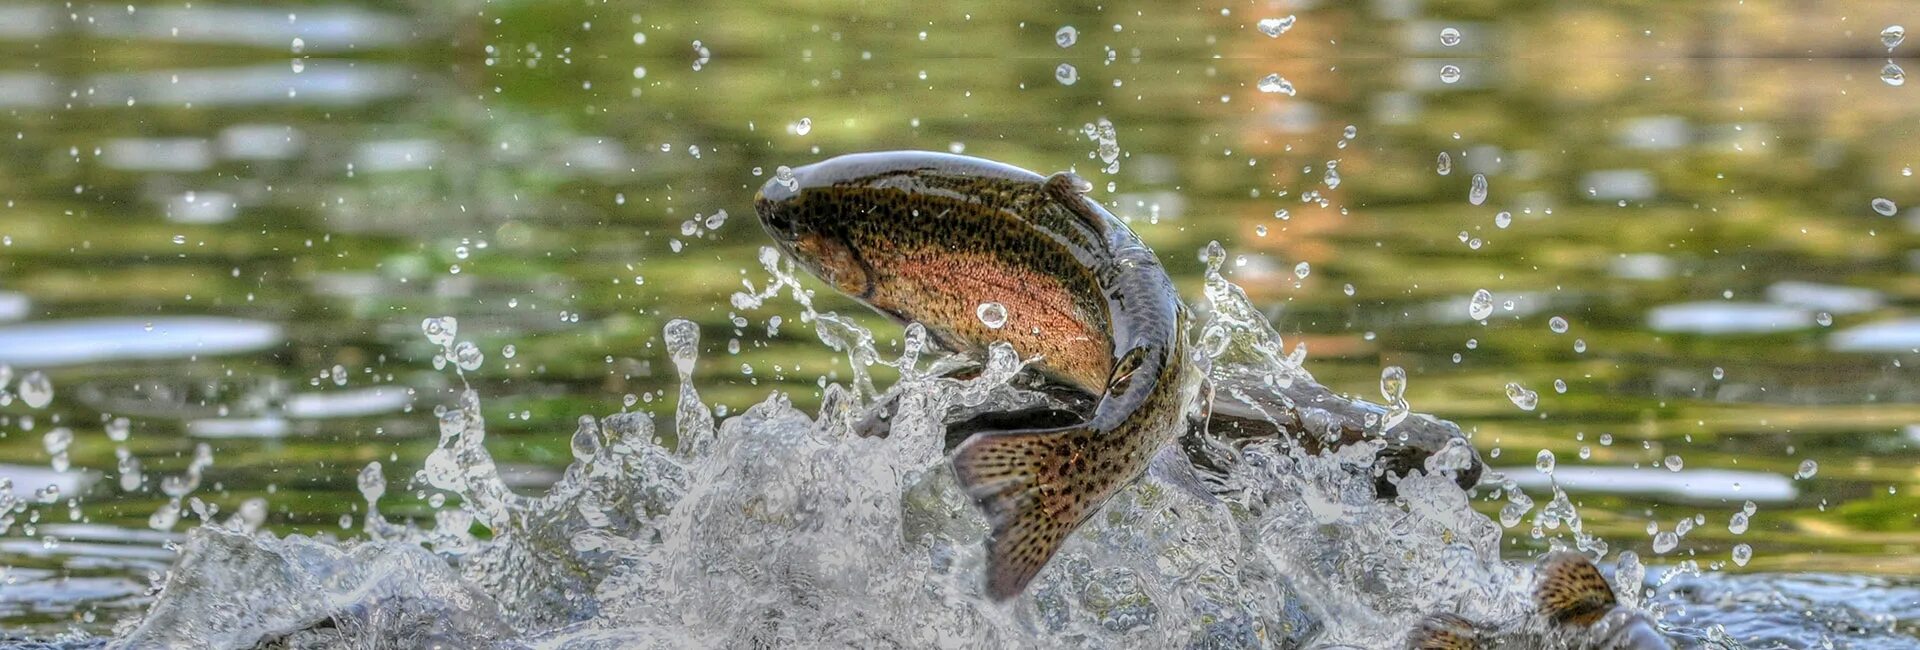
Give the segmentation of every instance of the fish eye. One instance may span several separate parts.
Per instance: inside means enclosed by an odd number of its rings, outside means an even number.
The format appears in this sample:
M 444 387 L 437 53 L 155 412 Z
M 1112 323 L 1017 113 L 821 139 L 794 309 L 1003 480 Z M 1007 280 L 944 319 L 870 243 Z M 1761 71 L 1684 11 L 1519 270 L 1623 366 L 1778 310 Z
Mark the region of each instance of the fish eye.
M 764 218 L 765 223 L 771 228 L 781 231 L 790 231 L 793 224 L 790 218 L 787 217 L 784 211 L 780 210 L 772 210 L 767 213 Z

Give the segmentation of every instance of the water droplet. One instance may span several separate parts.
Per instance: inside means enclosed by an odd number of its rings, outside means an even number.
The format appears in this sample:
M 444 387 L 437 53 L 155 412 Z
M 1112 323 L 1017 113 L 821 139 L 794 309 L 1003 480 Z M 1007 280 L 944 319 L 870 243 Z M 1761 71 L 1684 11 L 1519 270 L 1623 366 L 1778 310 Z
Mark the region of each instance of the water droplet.
M 1584 339 L 1576 339 L 1573 348 L 1576 353 L 1584 353 L 1587 349 L 1587 345 Z
M 1390 405 L 1402 401 L 1406 385 L 1407 377 L 1406 371 L 1401 366 L 1387 366 L 1382 370 L 1380 378 L 1380 392 L 1384 400 Z
M 296 58 L 291 60 L 290 64 L 290 68 L 293 73 L 298 74 L 302 73 L 306 67 L 306 63 L 304 59 Z
M 1468 307 L 1469 316 L 1474 320 L 1483 320 L 1490 317 L 1493 312 L 1493 299 L 1491 293 L 1485 289 L 1479 289 L 1473 294 Z
M 1270 37 L 1277 37 L 1289 30 L 1295 25 L 1296 18 L 1293 14 L 1282 18 L 1272 18 L 1262 19 L 1257 22 L 1257 29 Z
M 1481 205 L 1486 201 L 1488 194 L 1488 182 L 1484 174 L 1476 174 L 1472 177 L 1468 199 L 1471 205 Z
M 707 217 L 704 223 L 706 229 L 710 231 L 717 230 L 723 226 L 729 217 L 729 213 L 722 209 Z
M 1904 70 L 1899 65 L 1889 62 L 1883 66 L 1880 76 L 1883 82 L 1890 86 L 1902 86 L 1905 82 Z
M 691 376 L 696 358 L 699 339 L 699 330 L 697 325 L 685 319 L 675 319 L 666 326 L 664 332 L 665 345 L 679 373 L 684 379 Z
M 451 344 L 457 333 L 457 320 L 453 317 L 431 317 L 423 320 L 422 325 L 423 331 L 430 342 L 443 347 Z
M 1297 94 L 1293 84 L 1276 73 L 1268 75 L 1260 80 L 1257 85 L 1260 91 L 1266 93 L 1281 93 L 1291 96 Z
M 51 403 L 54 393 L 54 388 L 49 378 L 43 373 L 39 371 L 31 371 L 21 378 L 16 391 L 21 400 L 29 407 L 36 409 L 44 408 Z
M 107 436 L 111 441 L 118 442 L 124 442 L 128 440 L 130 436 L 130 422 L 127 418 L 119 417 L 112 420 L 105 425 L 104 429 Z
M 1564 394 L 1568 391 L 1568 386 L 1564 379 L 1556 379 L 1553 384 L 1555 392 L 1559 394 Z
M 1294 273 L 1297 278 L 1304 279 L 1310 274 L 1310 266 L 1308 262 L 1302 261 L 1297 264 L 1294 268 Z
M 1459 30 L 1453 27 L 1446 27 L 1441 30 L 1440 35 L 1440 42 L 1447 47 L 1452 47 L 1458 45 L 1461 41 L 1461 34 Z
M 1555 455 L 1551 450 L 1543 449 L 1537 454 L 1535 466 L 1536 470 L 1542 473 L 1551 473 L 1555 470 L 1556 464 L 1556 459 Z
M 304 39 L 296 37 L 291 40 L 290 49 L 293 54 L 299 54 L 304 52 L 305 44 Z
M 1894 216 L 1898 210 L 1897 206 L 1893 201 L 1886 198 L 1874 198 L 1871 203 L 1872 209 L 1877 213 L 1883 216 Z
M 1898 46 L 1903 42 L 1905 33 L 1902 25 L 1891 25 L 1880 31 L 1880 39 L 1882 43 L 1888 50 L 1892 50 Z
M 1442 82 L 1448 84 L 1453 84 L 1458 82 L 1461 78 L 1461 68 L 1451 64 L 1447 64 L 1442 66 L 1439 73 L 1439 77 Z
M 1510 225 L 1512 220 L 1512 216 L 1510 212 L 1503 211 L 1495 215 L 1495 224 L 1497 228 L 1504 229 L 1508 228 Z
M 517 352 L 515 346 L 511 344 L 507 344 L 502 349 L 501 353 L 504 359 L 513 359 Z
M 1667 455 L 1663 461 L 1663 465 L 1670 471 L 1677 472 L 1684 468 L 1684 460 L 1679 455 Z
M 1078 79 L 1077 69 L 1073 65 L 1066 63 L 1061 63 L 1056 67 L 1055 76 L 1056 80 L 1063 85 L 1073 85 Z
M 1563 318 L 1559 316 L 1554 316 L 1549 319 L 1549 327 L 1551 331 L 1557 334 L 1563 334 L 1567 332 L 1569 328 L 1569 323 Z
M 1522 386 L 1518 383 L 1511 382 L 1506 385 L 1505 391 L 1508 397 L 1514 405 L 1526 411 L 1534 411 L 1538 402 L 1537 393 Z
M 806 117 L 802 117 L 799 121 L 794 124 L 792 128 L 794 133 L 803 136 L 809 134 L 812 126 L 811 118 Z
M 1806 459 L 1801 462 L 1794 476 L 1795 479 L 1800 480 L 1808 479 L 1814 477 L 1818 471 L 1818 463 L 1812 459 Z
M 473 342 L 462 341 L 455 348 L 453 360 L 463 371 L 473 371 L 478 369 L 484 361 L 484 354 Z
M 1752 555 L 1752 547 L 1744 542 L 1733 547 L 1731 554 L 1732 560 L 1737 566 L 1746 566 L 1751 559 Z
M 1068 48 L 1074 45 L 1077 41 L 1077 29 L 1072 26 L 1063 26 L 1058 29 L 1054 36 L 1057 45 L 1062 48 Z
M 1355 295 L 1356 291 L 1355 286 L 1349 283 L 1343 286 L 1343 293 L 1350 297 Z
M 1451 157 L 1448 153 L 1443 151 L 1438 154 L 1436 165 L 1436 170 L 1439 175 L 1445 176 L 1450 174 L 1452 167 L 1452 162 Z
M 1653 542 L 1653 550 L 1658 554 L 1665 554 L 1677 548 L 1678 544 L 1678 537 L 1676 533 L 1669 531 L 1661 531 L 1654 535 Z
M 991 329 L 999 329 L 1005 326 L 1008 320 L 1008 314 L 1005 306 L 997 302 L 988 302 L 977 305 L 976 314 L 981 322 Z
M 174 235 L 171 239 L 172 243 L 176 245 L 183 245 L 187 243 L 187 239 L 185 235 Z
M 1731 516 L 1728 527 L 1729 532 L 1735 535 L 1743 534 L 1749 529 L 1750 523 L 1750 516 L 1744 512 L 1736 512 Z
M 1357 137 L 1357 126 L 1353 125 L 1349 125 L 1344 128 L 1343 133 L 1344 138 L 1350 140 Z
M 586 462 L 591 460 L 599 453 L 601 446 L 599 436 L 599 429 L 595 420 L 590 416 L 581 416 L 578 421 L 578 426 L 570 441 L 571 453 L 577 461 Z
M 1817 324 L 1823 327 L 1831 326 L 1833 322 L 1833 316 L 1828 312 L 1823 311 L 1816 314 L 1815 319 Z

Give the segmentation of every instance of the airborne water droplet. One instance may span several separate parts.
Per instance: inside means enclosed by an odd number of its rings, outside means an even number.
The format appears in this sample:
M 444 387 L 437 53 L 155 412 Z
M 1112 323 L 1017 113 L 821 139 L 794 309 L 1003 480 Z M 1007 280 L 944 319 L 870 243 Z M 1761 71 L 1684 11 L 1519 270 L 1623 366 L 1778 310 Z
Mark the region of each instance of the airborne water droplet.
M 1880 31 L 1880 39 L 1882 43 L 1888 50 L 1892 50 L 1902 43 L 1905 35 L 1903 26 L 1899 25 L 1891 25 Z
M 1447 47 L 1452 47 L 1458 45 L 1461 41 L 1461 34 L 1459 30 L 1453 27 L 1446 27 L 1441 30 L 1439 37 L 1442 44 Z
M 17 388 L 18 395 L 28 407 L 37 409 L 46 407 L 52 401 L 54 390 L 52 383 L 45 374 L 39 371 L 32 371 L 22 377 Z
M 1556 464 L 1556 456 L 1551 450 L 1543 449 L 1537 454 L 1535 466 L 1536 470 L 1542 473 L 1551 473 L 1555 470 Z
M 1439 73 L 1439 77 L 1442 82 L 1448 84 L 1453 84 L 1458 82 L 1461 78 L 1461 69 L 1454 65 L 1448 64 L 1442 66 Z
M 1497 228 L 1504 229 L 1508 228 L 1511 224 L 1512 216 L 1510 212 L 1503 211 L 1495 215 L 1495 224 Z
M 1474 320 L 1483 320 L 1491 316 L 1493 312 L 1492 294 L 1487 289 L 1480 289 L 1475 292 L 1470 301 L 1468 309 L 1470 317 Z
M 1257 29 L 1270 37 L 1277 37 L 1289 30 L 1295 25 L 1296 18 L 1293 14 L 1282 18 L 1272 18 L 1262 19 L 1257 22 Z
M 1655 534 L 1653 544 L 1653 550 L 1658 554 L 1665 554 L 1677 548 L 1678 544 L 1678 537 L 1676 533 L 1669 531 L 1662 531 Z
M 1469 195 L 1469 202 L 1473 205 L 1481 205 L 1486 201 L 1488 194 L 1488 182 L 1484 174 L 1475 174 L 1471 181 Z
M 1308 262 L 1302 261 L 1297 264 L 1294 269 L 1294 273 L 1298 279 L 1305 279 L 1310 273 L 1310 266 Z
M 1746 566 L 1751 559 L 1752 555 L 1752 549 L 1750 545 L 1742 542 L 1734 547 L 1731 554 L 1732 560 L 1737 566 Z
M 1892 200 L 1885 198 L 1874 198 L 1871 203 L 1872 209 L 1877 213 L 1883 216 L 1894 216 L 1898 210 L 1897 206 Z
M 1439 175 L 1445 176 L 1450 174 L 1452 167 L 1452 162 L 1451 157 L 1448 153 L 1443 151 L 1438 154 L 1436 165 L 1436 170 Z
M 1506 385 L 1505 392 L 1512 403 L 1523 410 L 1532 412 L 1537 407 L 1538 401 L 1537 393 L 1522 386 L 1518 383 L 1511 382 Z
M 1884 83 L 1890 86 L 1903 86 L 1905 81 L 1904 71 L 1900 66 L 1889 61 L 1882 69 L 1880 77 Z
M 1296 94 L 1295 88 L 1291 82 L 1285 79 L 1275 72 L 1259 80 L 1257 86 L 1260 91 L 1266 93 L 1279 93 L 1291 96 Z
M 1567 332 L 1569 328 L 1568 321 L 1559 316 L 1555 316 L 1549 319 L 1549 326 L 1551 331 L 1557 334 L 1563 334 Z
M 358 477 L 358 488 L 365 499 L 370 503 L 378 500 L 385 492 L 386 484 L 382 471 L 382 464 L 378 461 L 372 461 L 361 470 Z
M 1795 479 L 1803 480 L 1814 477 L 1818 471 L 1818 464 L 1815 460 L 1809 459 L 1805 459 L 1799 466 L 1794 476 Z
M 437 345 L 446 346 L 452 342 L 457 332 L 457 320 L 453 317 L 435 317 L 423 319 L 422 328 L 429 341 Z
M 1064 48 L 1068 48 L 1074 45 L 1077 41 L 1077 29 L 1072 26 L 1063 26 L 1058 29 L 1055 34 L 1055 40 L 1059 47 Z
M 1061 63 L 1056 67 L 1055 76 L 1057 81 L 1063 85 L 1073 85 L 1078 79 L 1077 69 L 1073 65 L 1066 63 Z

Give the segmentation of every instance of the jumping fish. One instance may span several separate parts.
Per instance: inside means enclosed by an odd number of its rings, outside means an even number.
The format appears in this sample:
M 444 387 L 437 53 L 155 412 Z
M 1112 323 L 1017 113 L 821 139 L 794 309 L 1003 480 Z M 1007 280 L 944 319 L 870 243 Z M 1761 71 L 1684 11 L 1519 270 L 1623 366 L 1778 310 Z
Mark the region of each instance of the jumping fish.
M 975 432 L 955 449 L 952 460 L 957 479 L 990 522 L 986 592 L 1000 601 L 1020 594 L 1071 534 L 1116 492 L 1145 471 L 1151 459 L 1186 429 L 1186 417 L 1204 375 L 1188 360 L 1188 311 L 1155 254 L 1122 222 L 1083 194 L 1090 185 L 1068 172 L 1047 176 L 983 159 L 929 152 L 849 154 L 777 174 L 756 196 L 756 212 L 781 252 L 833 287 L 902 323 L 919 322 L 934 342 L 949 350 L 979 353 L 995 340 L 1009 342 L 1040 374 L 1097 398 L 1085 420 L 1060 425 Z
M 1534 599 L 1537 609 L 1533 619 L 1499 626 L 1481 625 L 1447 612 L 1427 616 L 1408 634 L 1406 646 L 1409 650 L 1482 650 L 1554 647 L 1594 650 L 1670 650 L 1672 646 L 1646 614 L 1620 604 L 1611 585 L 1597 567 L 1582 554 L 1562 551 L 1546 555 L 1540 562 Z

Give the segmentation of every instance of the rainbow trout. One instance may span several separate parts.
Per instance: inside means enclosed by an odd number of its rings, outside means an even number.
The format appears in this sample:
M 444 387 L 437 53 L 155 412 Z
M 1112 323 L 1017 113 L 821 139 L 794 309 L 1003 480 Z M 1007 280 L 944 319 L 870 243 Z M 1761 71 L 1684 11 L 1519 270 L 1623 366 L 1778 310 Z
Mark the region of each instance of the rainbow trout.
M 1673 646 L 1647 614 L 1620 604 L 1609 581 L 1591 561 L 1576 552 L 1562 551 L 1548 554 L 1539 561 L 1534 599 L 1536 610 L 1532 617 L 1499 625 L 1483 625 L 1446 612 L 1425 617 L 1407 635 L 1404 647 L 1410 650 L 1514 650 L 1551 647 L 1590 650 L 1671 650 Z
M 936 343 L 952 351 L 982 353 L 990 342 L 1007 341 L 1044 376 L 1098 398 L 1083 421 L 975 432 L 954 450 L 952 462 L 959 483 L 990 522 L 986 592 L 993 599 L 1004 600 L 1020 594 L 1071 534 L 1120 489 L 1146 471 L 1151 459 L 1186 429 L 1186 417 L 1203 375 L 1188 359 L 1188 311 L 1156 256 L 1125 224 L 1082 194 L 1087 183 L 1065 172 L 1050 177 L 987 160 L 939 153 L 893 152 L 846 155 L 790 171 L 765 184 L 755 202 L 760 220 L 781 251 L 826 283 L 900 322 L 919 322 Z

